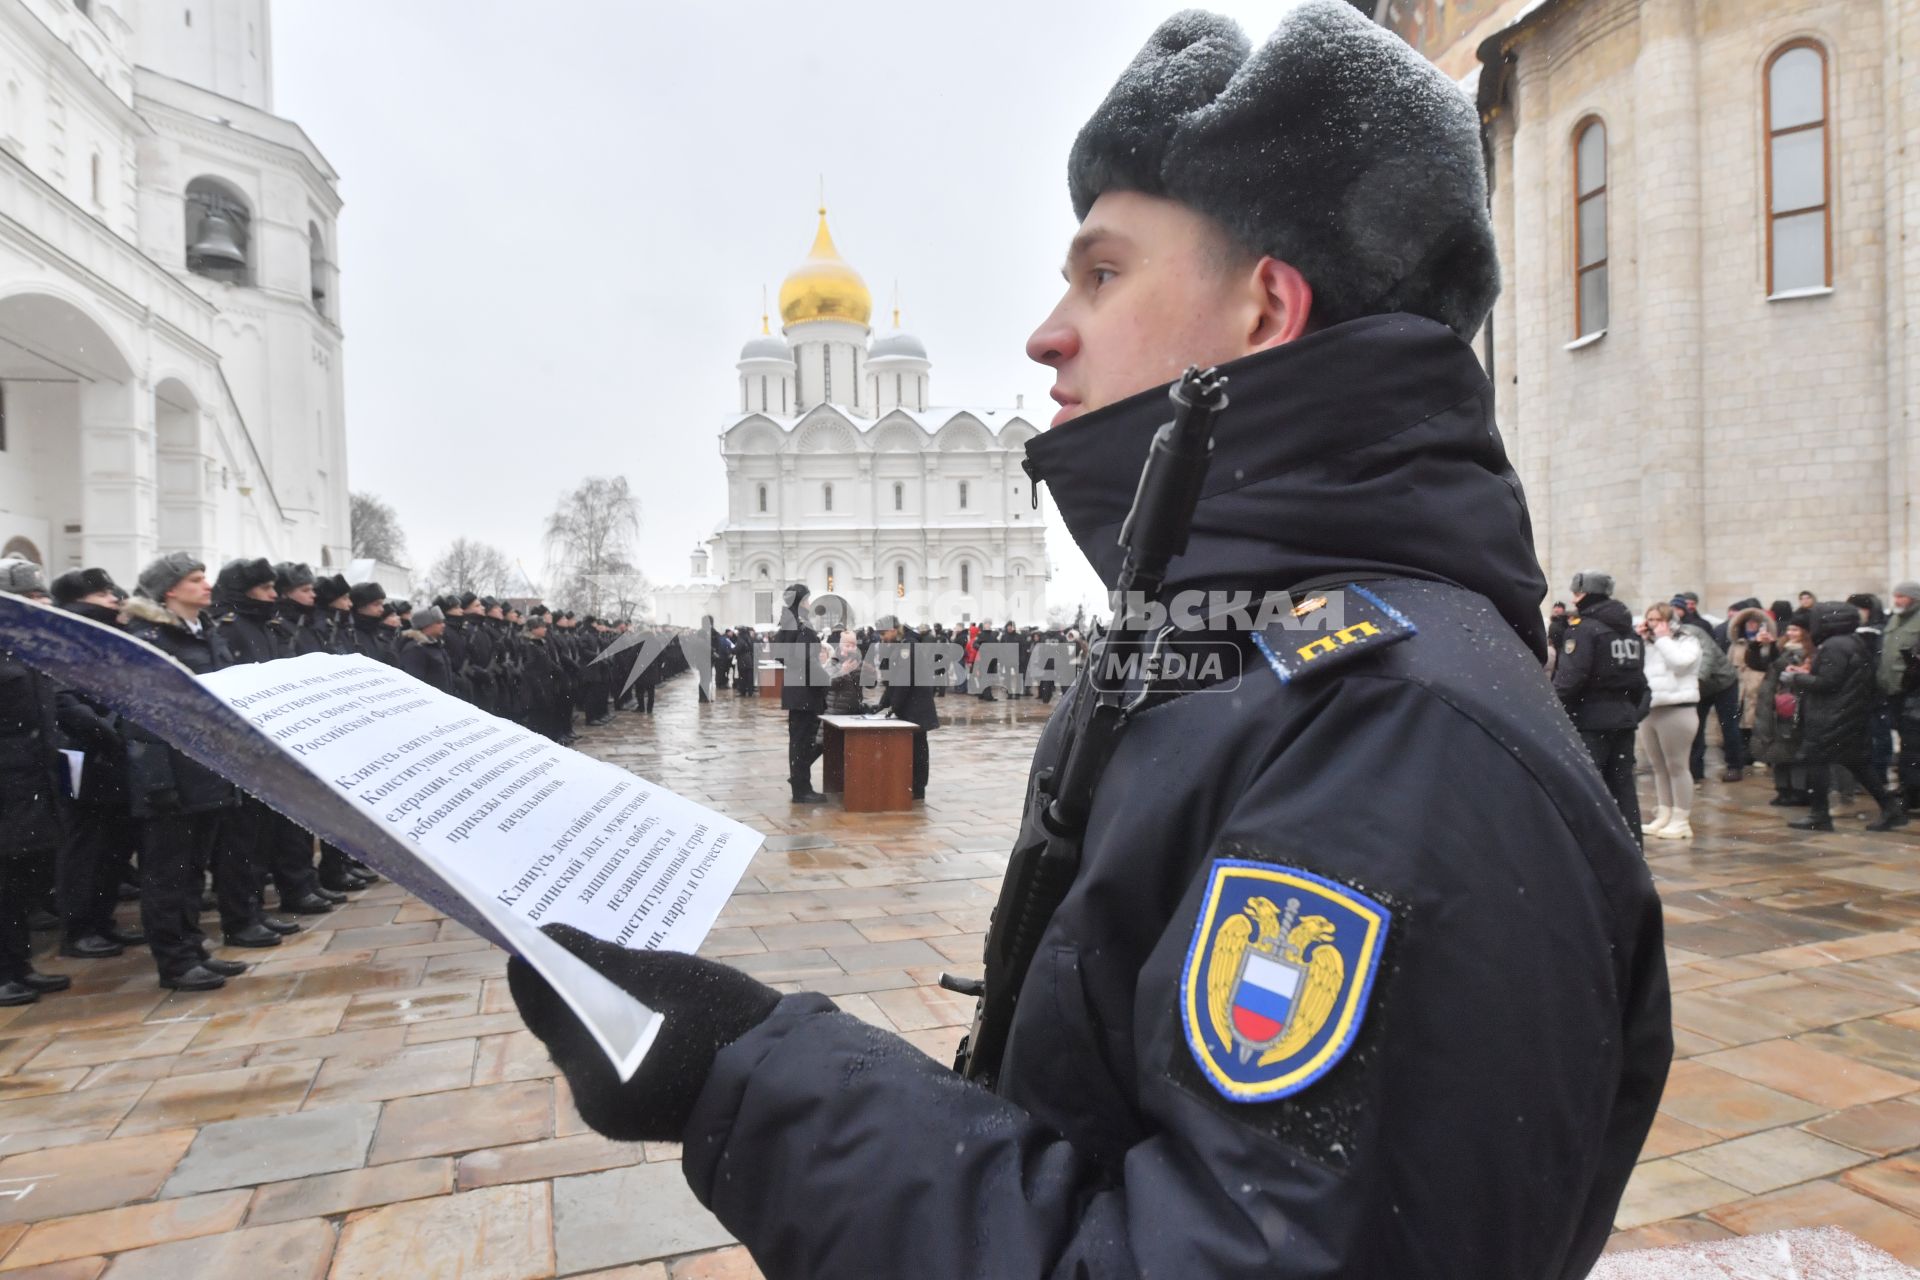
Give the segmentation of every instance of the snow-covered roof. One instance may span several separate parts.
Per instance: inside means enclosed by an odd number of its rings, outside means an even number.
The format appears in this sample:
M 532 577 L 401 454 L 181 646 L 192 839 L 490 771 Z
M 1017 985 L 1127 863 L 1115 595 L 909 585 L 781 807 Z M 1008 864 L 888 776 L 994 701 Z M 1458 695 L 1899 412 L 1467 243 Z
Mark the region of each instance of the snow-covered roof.
M 789 435 L 804 422 L 826 416 L 843 423 L 863 439 L 883 424 L 902 419 L 910 421 L 928 435 L 935 434 L 958 418 L 966 417 L 978 422 L 997 438 L 1015 421 L 1036 432 L 1040 429 L 1038 421 L 1024 408 L 955 406 L 940 406 L 919 410 L 903 408 L 891 409 L 876 419 L 856 415 L 840 405 L 815 406 L 802 415 L 786 416 L 757 412 L 731 414 L 723 420 L 721 431 L 723 436 L 742 423 L 753 420 L 767 423 L 785 435 Z M 829 415 L 819 414 L 823 408 L 830 411 Z

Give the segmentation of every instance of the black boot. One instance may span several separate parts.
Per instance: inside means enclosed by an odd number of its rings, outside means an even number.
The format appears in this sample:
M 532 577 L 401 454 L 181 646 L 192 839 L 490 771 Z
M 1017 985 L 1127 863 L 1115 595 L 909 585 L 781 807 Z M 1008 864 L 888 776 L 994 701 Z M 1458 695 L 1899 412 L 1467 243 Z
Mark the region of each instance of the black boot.
M 1792 821 L 1787 824 L 1791 829 L 1819 832 L 1832 832 L 1834 828 L 1830 813 L 1815 811 L 1804 818 Z
M 1909 821 L 1905 806 L 1900 798 L 1891 796 L 1882 807 L 1879 819 L 1867 825 L 1866 830 L 1870 832 L 1885 832 L 1907 825 Z

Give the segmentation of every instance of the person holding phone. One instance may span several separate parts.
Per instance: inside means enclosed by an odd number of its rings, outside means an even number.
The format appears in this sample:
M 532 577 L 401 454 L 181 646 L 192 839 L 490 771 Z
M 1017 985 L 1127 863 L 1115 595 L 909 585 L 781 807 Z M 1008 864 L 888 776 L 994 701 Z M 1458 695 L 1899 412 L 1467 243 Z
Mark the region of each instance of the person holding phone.
M 1656 794 L 1654 819 L 1643 827 L 1643 834 L 1667 840 L 1690 840 L 1693 785 L 1688 756 L 1698 727 L 1699 676 L 1702 654 L 1699 638 L 1676 623 L 1676 609 L 1664 601 L 1650 606 L 1637 630 L 1645 644 L 1645 673 L 1651 696 L 1651 710 L 1639 729 L 1640 748 L 1652 765 Z

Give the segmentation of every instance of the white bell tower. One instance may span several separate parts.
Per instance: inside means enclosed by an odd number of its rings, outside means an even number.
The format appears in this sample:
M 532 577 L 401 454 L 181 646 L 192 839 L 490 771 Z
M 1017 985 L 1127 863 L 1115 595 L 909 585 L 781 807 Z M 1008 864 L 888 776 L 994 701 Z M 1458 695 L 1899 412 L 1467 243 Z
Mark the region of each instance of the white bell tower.
M 270 0 L 134 0 L 136 64 L 267 112 L 272 112 L 272 61 Z

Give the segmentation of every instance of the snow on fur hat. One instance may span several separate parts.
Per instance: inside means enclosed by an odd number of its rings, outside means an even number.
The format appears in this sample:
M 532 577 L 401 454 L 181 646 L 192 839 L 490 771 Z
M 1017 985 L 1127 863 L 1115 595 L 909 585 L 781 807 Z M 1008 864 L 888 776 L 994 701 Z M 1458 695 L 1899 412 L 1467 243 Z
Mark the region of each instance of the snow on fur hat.
M 136 594 L 155 601 L 163 600 L 167 592 L 193 572 L 205 570 L 205 564 L 186 551 L 176 551 L 157 558 L 142 570 L 136 581 Z
M 384 588 L 378 582 L 362 582 L 351 586 L 348 594 L 352 606 L 356 610 L 367 605 L 384 601 L 387 597 Z
M 1169 197 L 1217 221 L 1247 248 L 1295 265 L 1313 288 L 1315 317 L 1328 324 L 1399 310 L 1444 322 L 1465 340 L 1478 330 L 1499 290 L 1499 269 L 1490 221 L 1478 109 L 1440 70 L 1344 0 L 1303 0 L 1257 50 L 1233 20 L 1200 10 L 1182 11 L 1161 24 L 1081 131 L 1069 157 L 1069 187 L 1075 215 L 1083 221 L 1097 196 L 1110 189 Z
M 317 586 L 316 577 L 310 565 L 303 562 L 282 561 L 274 565 L 276 591 L 283 596 L 294 590 L 307 586 Z
M 51 585 L 51 593 L 57 604 L 69 605 L 89 595 L 105 592 L 119 594 L 119 589 L 109 573 L 103 568 L 92 568 L 71 570 L 55 578 Z
M 1602 571 L 1591 570 L 1575 573 L 1570 589 L 1576 593 L 1609 596 L 1613 594 L 1615 583 L 1612 575 Z
M 429 605 L 413 611 L 411 615 L 412 626 L 415 631 L 423 631 L 434 624 L 446 621 L 445 613 L 436 605 Z
M 243 595 L 252 588 L 275 582 L 275 572 L 270 562 L 264 558 L 242 559 L 229 560 L 221 569 L 216 582 L 217 591 L 231 595 Z
M 9 557 L 0 561 L 0 592 L 17 595 L 46 594 L 47 590 L 43 570 L 40 566 L 23 558 Z
M 330 606 L 343 597 L 350 597 L 351 589 L 344 575 L 337 574 L 318 578 L 315 583 L 316 602 L 324 606 Z

